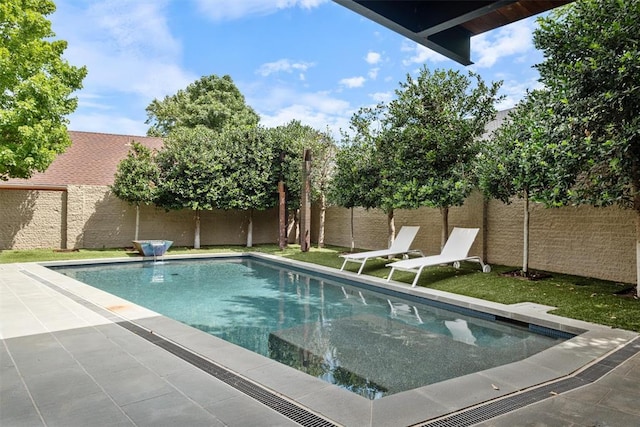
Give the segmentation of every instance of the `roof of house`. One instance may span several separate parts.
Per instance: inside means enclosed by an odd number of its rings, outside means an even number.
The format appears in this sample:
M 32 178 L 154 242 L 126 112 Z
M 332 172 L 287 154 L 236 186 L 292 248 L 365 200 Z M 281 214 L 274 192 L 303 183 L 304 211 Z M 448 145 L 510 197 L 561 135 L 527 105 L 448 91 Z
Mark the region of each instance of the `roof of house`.
M 135 141 L 152 149 L 159 150 L 162 146 L 163 142 L 162 138 L 75 131 L 69 131 L 71 144 L 64 153 L 58 156 L 45 172 L 37 172 L 29 179 L 11 179 L 3 183 L 12 186 L 21 186 L 91 185 L 107 186 L 113 183 L 118 163 L 127 156 L 131 142 Z

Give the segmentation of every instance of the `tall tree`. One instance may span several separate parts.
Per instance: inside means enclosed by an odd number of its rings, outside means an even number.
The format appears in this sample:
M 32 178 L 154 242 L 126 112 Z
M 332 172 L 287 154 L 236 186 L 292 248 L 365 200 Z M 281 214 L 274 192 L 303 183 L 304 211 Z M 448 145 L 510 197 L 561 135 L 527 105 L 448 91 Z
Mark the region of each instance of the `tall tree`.
M 110 185 L 111 189 L 118 198 L 127 202 L 135 206 L 136 210 L 136 214 L 135 235 L 134 240 L 138 240 L 139 230 L 139 215 L 140 205 L 144 204 L 148 205 L 154 202 L 156 195 L 156 184 L 159 179 L 159 171 L 151 150 L 138 142 L 133 141 L 126 158 L 118 164 L 113 185 Z
M 283 178 L 286 189 L 286 206 L 289 213 L 289 219 L 288 236 L 296 236 L 298 231 L 298 212 L 300 205 L 302 186 L 302 170 L 303 152 L 305 148 L 313 149 L 321 133 L 315 129 L 295 119 L 284 125 L 278 126 L 267 130 L 274 144 L 274 158 L 275 174 Z
M 385 104 L 380 104 L 374 107 L 363 107 L 353 114 L 350 120 L 350 132 L 343 132 L 342 139 L 342 145 L 336 156 L 336 169 L 331 192 L 332 201 L 338 205 L 352 209 L 351 231 L 352 249 L 355 245 L 354 240 L 353 207 L 362 207 L 366 209 L 376 208 L 380 209 L 386 214 L 388 227 L 388 244 L 392 245 L 395 234 L 393 188 L 392 177 L 384 174 L 389 170 L 388 163 L 391 159 L 389 153 L 385 150 L 387 145 L 384 139 L 385 131 L 382 120 L 386 111 Z
M 324 247 L 325 223 L 327 203 L 327 194 L 329 190 L 330 183 L 335 170 L 335 157 L 337 148 L 334 140 L 328 130 L 323 133 L 318 131 L 314 140 L 313 138 L 311 147 L 312 153 L 311 180 L 312 198 L 318 203 L 319 209 L 319 221 L 318 240 L 317 244 L 319 248 Z
M 415 79 L 409 74 L 396 92 L 397 98 L 390 103 L 387 117 L 389 132 L 385 147 L 389 156 L 393 158 L 389 174 L 397 185 L 393 200 L 397 207 L 414 208 L 425 206 L 439 209 L 442 216 L 442 247 L 448 238 L 448 212 L 450 207 L 462 205 L 470 193 L 474 185 L 471 165 L 478 151 L 478 139 L 483 135 L 486 124 L 495 117 L 495 103 L 501 98 L 496 95 L 502 82 L 486 84 L 479 75 L 469 71 L 468 77 L 454 70 L 436 70 L 432 72 L 425 65 Z
M 480 187 L 486 196 L 498 199 L 505 203 L 511 203 L 512 197 L 516 196 L 523 199 L 523 250 L 522 275 L 529 276 L 529 233 L 530 201 L 543 203 L 547 206 L 559 206 L 566 202 L 571 181 L 565 180 L 569 164 L 564 157 L 564 153 L 559 144 L 547 144 L 547 135 L 555 133 L 559 140 L 566 127 L 557 123 L 549 104 L 549 93 L 545 91 L 533 91 L 511 111 L 505 120 L 489 139 L 482 144 L 481 150 L 476 159 L 476 170 Z
M 211 75 L 205 76 L 189 85 L 186 89 L 180 90 L 174 95 L 166 97 L 162 100 L 154 99 L 146 109 L 147 115 L 146 123 L 151 125 L 147 133 L 151 136 L 167 136 L 173 129 L 181 127 L 194 128 L 199 125 L 212 130 L 220 131 L 227 126 L 256 126 L 260 118 L 252 108 L 246 105 L 244 97 L 228 75 L 221 77 Z
M 277 184 L 278 176 L 273 164 L 275 148 L 268 134 L 263 128 L 246 126 L 242 128 L 228 128 L 220 136 L 220 145 L 218 149 L 224 154 L 220 159 L 222 169 L 218 177 L 219 186 L 223 189 L 215 207 L 222 209 L 235 209 L 248 212 L 249 216 L 247 230 L 247 247 L 253 247 L 253 214 L 254 210 L 262 211 L 274 207 L 277 202 Z
M 77 108 L 77 99 L 70 94 L 80 88 L 87 71 L 85 67 L 74 67 L 61 58 L 68 44 L 62 40 L 51 40 L 55 35 L 46 17 L 55 11 L 54 1 L 3 0 L 0 6 L 0 181 L 12 178 L 30 178 L 35 171 L 45 171 L 57 155 L 63 152 L 71 142 L 66 128 L 68 121 L 65 117 Z
M 554 112 L 561 121 L 569 126 L 570 136 L 559 141 L 551 137 L 549 142 L 560 144 L 566 151 L 570 159 L 579 156 L 582 165 L 572 192 L 574 202 L 602 206 L 615 205 L 636 210 L 636 228 L 637 276 L 640 283 L 640 38 L 640 0 L 582 0 L 556 10 L 547 17 L 540 20 L 540 26 L 534 33 L 534 45 L 543 52 L 544 60 L 537 66 L 543 83 L 555 97 Z
M 215 209 L 225 195 L 226 190 L 224 176 L 224 157 L 226 153 L 220 149 L 220 134 L 201 125 L 194 128 L 183 127 L 174 129 L 165 140 L 165 145 L 156 158 L 159 169 L 158 191 L 156 204 L 167 209 L 192 209 L 195 213 L 194 249 L 200 248 L 200 211 Z

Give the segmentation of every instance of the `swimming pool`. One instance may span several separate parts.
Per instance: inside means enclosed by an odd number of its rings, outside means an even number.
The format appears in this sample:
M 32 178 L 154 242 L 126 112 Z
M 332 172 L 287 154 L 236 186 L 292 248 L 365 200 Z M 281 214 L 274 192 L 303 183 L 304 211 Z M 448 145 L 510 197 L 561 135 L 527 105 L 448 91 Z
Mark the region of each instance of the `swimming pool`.
M 374 399 L 521 360 L 559 343 L 571 335 L 543 328 L 545 335 L 531 333 L 529 325 L 509 324 L 484 313 L 432 302 L 418 297 L 403 296 L 396 292 L 377 292 L 368 287 L 261 260 L 235 257 L 229 259 L 173 260 L 162 263 L 139 263 L 52 267 L 61 273 L 297 369 L 370 399 Z

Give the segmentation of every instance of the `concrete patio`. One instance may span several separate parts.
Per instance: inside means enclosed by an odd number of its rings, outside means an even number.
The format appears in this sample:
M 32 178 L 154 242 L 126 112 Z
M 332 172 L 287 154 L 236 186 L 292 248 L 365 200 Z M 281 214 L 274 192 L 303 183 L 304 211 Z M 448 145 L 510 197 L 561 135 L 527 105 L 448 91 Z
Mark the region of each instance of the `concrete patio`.
M 370 401 L 99 290 L 90 287 L 34 263 L 0 265 L 0 334 L 3 344 L 0 350 L 0 426 L 120 426 L 131 425 L 246 426 L 329 425 L 362 426 L 444 425 L 529 426 L 628 426 L 640 423 L 640 344 L 637 334 L 547 315 L 548 308 L 528 304 L 510 307 L 423 289 L 409 291 L 492 311 L 509 311 L 513 317 L 537 318 L 542 325 L 588 330 L 582 335 L 521 362 L 394 395 L 375 401 Z M 536 402 L 492 412 L 490 406 L 547 386 L 546 396 Z M 490 415 L 462 423 L 462 410 L 488 411 Z M 372 284 L 407 290 L 407 286 L 366 278 Z M 576 384 L 565 391 L 553 386 L 569 379 Z M 584 381 L 579 372 L 598 371 L 593 380 Z M 353 277 L 349 272 L 338 276 Z

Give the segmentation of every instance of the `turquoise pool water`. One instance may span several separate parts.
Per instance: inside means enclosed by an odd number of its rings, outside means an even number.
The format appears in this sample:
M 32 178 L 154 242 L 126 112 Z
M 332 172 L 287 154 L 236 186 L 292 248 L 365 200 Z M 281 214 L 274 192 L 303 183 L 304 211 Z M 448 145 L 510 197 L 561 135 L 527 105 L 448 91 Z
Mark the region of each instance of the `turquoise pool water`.
M 350 282 L 341 282 L 254 259 L 235 258 L 199 260 L 173 260 L 160 263 L 127 263 L 80 266 L 50 267 L 61 273 L 287 365 L 371 399 L 377 398 L 520 360 L 559 343 L 563 338 L 532 333 L 527 327 L 491 320 L 480 313 L 469 315 L 420 302 L 417 298 L 403 299 L 400 294 L 378 293 Z

